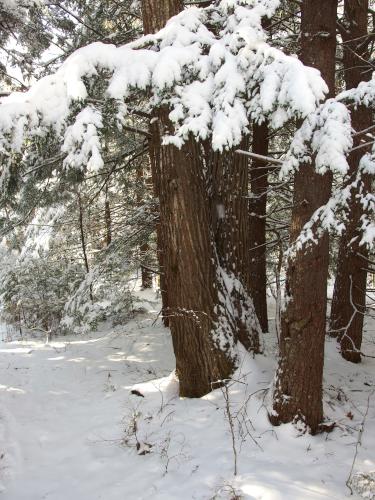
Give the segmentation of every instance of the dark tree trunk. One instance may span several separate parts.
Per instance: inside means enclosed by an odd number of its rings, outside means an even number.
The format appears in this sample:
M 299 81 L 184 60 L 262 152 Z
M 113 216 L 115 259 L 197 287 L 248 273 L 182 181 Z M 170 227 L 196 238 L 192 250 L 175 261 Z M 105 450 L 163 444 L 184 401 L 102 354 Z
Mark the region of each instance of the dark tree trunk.
M 148 267 L 145 262 L 145 259 L 147 259 L 148 251 L 149 253 L 150 248 L 147 242 L 146 242 L 142 244 L 141 243 L 139 250 L 140 250 L 141 264 L 141 287 L 143 290 L 148 289 L 152 289 L 153 285 L 153 273 Z
M 105 225 L 106 231 L 105 240 L 106 246 L 110 246 L 112 239 L 112 228 L 111 211 L 110 204 L 108 196 L 108 186 L 106 186 L 105 195 Z
M 182 0 L 142 0 L 141 5 L 142 9 L 143 29 L 145 34 L 155 33 L 164 27 L 169 18 L 177 14 L 183 10 L 183 4 Z M 157 119 L 157 115 L 154 115 L 149 128 L 151 135 L 149 142 L 149 151 L 154 192 L 155 197 L 159 200 L 160 196 L 161 143 L 160 124 Z M 163 228 L 159 216 L 156 226 L 157 256 L 159 264 L 160 276 L 160 287 L 162 302 L 162 316 L 164 325 L 169 327 L 168 305 L 169 306 L 166 274 L 167 270 L 164 265 L 165 259 L 165 235 L 163 235 Z
M 250 292 L 254 302 L 255 309 L 263 332 L 268 332 L 267 297 L 266 249 L 266 214 L 268 182 L 268 169 L 266 163 L 253 159 L 250 169 L 251 195 L 249 207 L 249 231 L 250 287 Z M 267 123 L 253 125 L 253 135 L 252 152 L 261 155 L 267 156 L 269 147 L 269 129 Z
M 159 198 L 160 208 L 160 231 L 163 247 L 163 266 L 168 294 L 168 313 L 176 362 L 176 370 L 180 384 L 180 396 L 199 397 L 211 391 L 214 384 L 230 376 L 235 368 L 236 359 L 234 351 L 236 328 L 231 302 L 227 300 L 228 292 L 220 267 L 212 232 L 210 199 L 207 195 L 207 180 L 204 167 L 202 146 L 190 139 L 180 150 L 172 146 L 160 146 L 160 137 L 171 128 L 167 109 L 161 109 L 156 112 L 157 134 L 153 137 L 151 150 L 155 190 Z M 157 0 L 143 0 L 143 8 L 145 31 L 153 31 L 165 23 L 169 17 L 179 11 L 182 7 L 181 3 L 170 4 Z
M 141 267 L 141 287 L 143 290 L 147 289 L 151 289 L 153 285 L 153 273 L 149 268 L 147 259 L 150 248 L 147 240 L 140 244 L 139 248 Z M 138 187 L 139 191 L 137 195 L 137 201 L 138 205 L 142 205 L 142 193 L 145 187 L 145 181 L 144 172 L 143 168 L 139 167 L 137 173 Z
M 258 353 L 260 349 L 259 337 L 260 327 L 250 293 L 251 289 L 250 284 L 252 279 L 248 254 L 249 244 L 248 189 L 248 159 L 231 151 L 220 153 L 214 153 L 209 143 L 206 147 L 206 162 L 208 174 L 208 183 L 207 190 L 210 196 L 212 225 L 219 262 L 227 281 L 237 326 L 237 338 L 245 347 L 249 351 Z M 240 147 L 245 150 L 248 146 L 248 140 L 244 140 Z
M 286 307 L 283 314 L 280 344 L 280 356 L 273 397 L 273 410 L 270 416 L 271 423 L 278 424 L 299 420 L 304 422 L 313 434 L 318 432 L 323 419 L 322 396 L 322 384 L 324 357 L 324 344 L 326 325 L 327 284 L 329 253 L 329 240 L 326 234 L 317 244 L 299 251 L 288 263 L 286 280 Z M 303 0 L 302 5 L 301 30 L 301 58 L 304 64 L 318 68 L 329 87 L 331 96 L 334 94 L 335 80 L 336 25 L 337 7 L 337 0 Z M 313 165 L 301 165 L 294 178 L 294 204 L 292 213 L 291 236 L 292 243 L 297 237 L 303 226 L 317 209 L 328 201 L 331 188 L 331 176 L 316 174 Z
M 83 257 L 85 268 L 87 275 L 90 271 L 89 262 L 87 252 L 86 240 L 85 236 L 84 227 L 84 213 L 83 209 L 81 195 L 77 190 L 77 201 L 79 213 L 79 228 L 81 241 L 81 245 Z M 89 296 L 92 303 L 93 301 L 93 294 L 92 285 L 90 285 L 89 290 Z
M 366 308 L 367 256 L 366 248 L 359 248 L 360 234 L 360 219 L 363 214 L 363 208 L 356 197 L 359 193 L 359 189 L 353 189 L 349 207 L 347 228 L 340 240 L 336 275 L 330 321 L 330 332 L 332 336 L 336 336 L 340 342 L 342 356 L 349 361 L 356 363 L 361 361 L 361 350 L 364 313 Z M 367 34 L 368 34 L 368 0 L 346 0 L 344 7 L 344 28 L 342 34 L 344 45 L 343 59 L 346 88 L 350 89 L 356 87 L 361 81 L 370 80 L 372 73 L 370 66 L 366 62 L 369 58 Z M 352 125 L 354 130 L 360 131 L 372 126 L 372 112 L 368 108 L 361 107 L 352 110 Z M 361 157 L 366 153 L 366 148 L 351 152 L 349 159 L 350 170 L 347 182 L 352 182 L 356 175 Z M 364 179 L 363 189 L 368 192 L 371 188 L 371 182 L 369 176 Z M 354 146 L 358 146 L 365 135 L 355 137 Z
M 161 140 L 158 117 L 155 114 L 149 128 L 151 135 L 149 142 L 149 152 L 154 194 L 159 201 L 160 197 L 160 175 L 161 147 Z M 160 289 L 162 301 L 162 317 L 164 325 L 167 327 L 169 326 L 168 307 L 168 294 L 166 280 L 166 270 L 164 265 L 165 255 L 165 247 L 164 242 L 165 238 L 162 231 L 162 226 L 160 220 L 160 207 L 158 207 L 158 215 L 156 225 L 157 256 L 159 265 L 160 275 Z
M 162 147 L 160 203 L 162 224 L 166 247 L 165 262 L 169 303 L 170 326 L 176 359 L 176 368 L 180 383 L 180 396 L 199 397 L 212 390 L 212 384 L 230 376 L 235 366 L 235 356 L 233 350 L 235 338 L 235 323 L 233 313 L 227 300 L 228 292 L 225 281 L 222 276 L 211 229 L 211 206 L 207 193 L 202 160 L 203 153 L 199 144 L 192 139 L 180 150 L 172 146 Z M 167 116 L 160 113 L 160 120 L 164 123 L 168 122 Z

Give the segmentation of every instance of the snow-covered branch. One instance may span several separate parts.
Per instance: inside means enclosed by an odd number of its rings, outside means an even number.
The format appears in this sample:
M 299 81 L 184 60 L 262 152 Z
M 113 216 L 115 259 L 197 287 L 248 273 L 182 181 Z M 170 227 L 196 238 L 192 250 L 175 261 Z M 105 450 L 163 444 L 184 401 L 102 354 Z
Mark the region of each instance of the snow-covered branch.
M 313 112 L 324 96 L 327 88 L 318 71 L 304 66 L 296 57 L 286 55 L 266 42 L 266 35 L 262 27 L 262 17 L 271 16 L 278 4 L 278 0 L 224 0 L 216 5 L 204 8 L 190 7 L 171 19 L 159 33 L 143 37 L 136 42 L 119 47 L 100 43 L 95 43 L 80 49 L 70 56 L 56 73 L 39 81 L 26 93 L 12 95 L 2 101 L 0 117 L 0 151 L 6 154 L 21 152 L 27 138 L 44 136 L 51 132 L 63 142 L 63 150 L 68 156 L 65 164 L 79 168 L 88 165 L 100 168 L 100 131 L 101 127 L 100 110 L 91 105 L 84 105 L 90 94 L 89 82 L 100 73 L 108 76 L 104 96 L 117 104 L 117 114 L 120 123 L 127 115 L 126 102 L 137 90 L 149 97 L 149 107 L 168 106 L 175 132 L 164 138 L 164 143 L 172 143 L 180 147 L 191 134 L 198 140 L 210 139 L 214 149 L 219 151 L 236 146 L 247 132 L 250 120 L 262 121 L 267 118 L 273 127 L 279 127 L 293 117 L 302 118 Z M 74 103 L 79 103 L 79 111 L 74 111 Z

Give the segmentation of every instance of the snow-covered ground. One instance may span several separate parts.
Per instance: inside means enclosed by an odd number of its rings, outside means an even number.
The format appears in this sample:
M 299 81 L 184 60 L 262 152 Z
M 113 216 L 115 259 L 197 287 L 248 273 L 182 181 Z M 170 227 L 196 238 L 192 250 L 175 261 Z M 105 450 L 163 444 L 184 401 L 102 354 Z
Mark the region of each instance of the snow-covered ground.
M 325 413 L 338 424 L 333 432 L 315 437 L 300 434 L 292 425 L 273 428 L 266 419 L 267 391 L 274 373 L 276 342 L 271 334 L 265 336 L 267 356 L 258 356 L 255 360 L 245 355 L 241 367 L 228 391 L 220 389 L 200 400 L 182 400 L 177 397 L 178 385 L 172 374 L 174 359 L 168 330 L 155 321 L 156 313 L 150 310 L 122 327 L 108 328 L 80 337 L 63 337 L 46 345 L 42 339 L 5 340 L 0 345 L 0 471 L 2 486 L 0 497 L 6 500 L 112 500 L 157 499 L 164 500 L 245 498 L 270 500 L 343 499 L 351 494 L 345 483 L 351 469 L 360 427 L 367 412 L 361 443 L 353 471 L 375 471 L 375 394 L 368 399 L 375 387 L 375 359 L 367 358 L 359 367 L 342 361 L 334 342 L 328 339 L 325 372 Z M 375 355 L 374 332 L 370 332 L 363 350 L 370 355 Z M 229 420 L 232 422 L 238 474 L 234 476 L 234 452 Z

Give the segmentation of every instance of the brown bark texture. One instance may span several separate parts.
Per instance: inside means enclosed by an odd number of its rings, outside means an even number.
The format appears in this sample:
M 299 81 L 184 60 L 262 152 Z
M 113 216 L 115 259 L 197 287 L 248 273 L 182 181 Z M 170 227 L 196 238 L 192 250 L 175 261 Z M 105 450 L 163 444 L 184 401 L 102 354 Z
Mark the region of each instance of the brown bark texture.
M 220 153 L 213 152 L 211 147 L 208 143 L 205 148 L 206 171 L 208 172 L 207 181 L 207 191 L 209 195 L 211 204 L 211 223 L 219 262 L 226 284 L 227 291 L 233 306 L 236 323 L 236 340 L 240 341 L 248 351 L 256 353 L 260 351 L 259 334 L 261 330 L 251 295 L 251 284 L 252 280 L 249 256 L 249 238 L 248 161 L 246 157 L 235 154 L 233 150 Z M 240 146 L 242 150 L 248 148 L 248 139 L 244 139 Z
M 180 384 L 180 396 L 199 397 L 211 391 L 215 383 L 230 376 L 235 366 L 235 356 L 233 352 L 235 333 L 234 314 L 231 303 L 227 301 L 228 295 L 225 282 L 221 274 L 210 222 L 210 201 L 207 196 L 202 159 L 201 146 L 192 139 L 180 150 L 172 146 L 162 147 L 160 206 L 166 248 L 165 261 L 171 334 L 176 358 L 176 370 Z M 160 116 L 161 121 L 165 123 L 168 118 Z
M 180 150 L 173 146 L 160 146 L 160 139 L 165 133 L 170 132 L 171 124 L 168 117 L 168 109 L 160 109 L 156 111 L 152 126 L 158 128 L 152 139 L 151 152 L 155 191 L 159 197 L 160 211 L 160 235 L 162 236 L 163 266 L 168 296 L 168 306 L 167 310 L 176 360 L 176 370 L 180 385 L 180 396 L 199 397 L 211 391 L 213 386 L 231 375 L 235 367 L 236 357 L 234 348 L 237 337 L 234 306 L 231 299 L 225 274 L 221 269 L 212 228 L 211 200 L 207 190 L 208 182 L 204 160 L 203 145 L 190 139 Z M 155 17 L 164 16 L 162 25 L 178 9 L 157 0 L 144 0 L 145 30 L 161 27 L 155 22 Z M 149 16 L 153 16 L 153 23 L 150 22 Z
M 155 198 L 160 199 L 160 175 L 161 147 L 161 140 L 158 117 L 154 115 L 149 126 L 150 137 L 149 142 L 149 154 L 151 166 L 151 170 L 154 193 Z M 166 270 L 164 265 L 165 255 L 165 247 L 164 242 L 165 238 L 162 231 L 162 227 L 160 219 L 160 207 L 158 207 L 158 215 L 156 223 L 156 234 L 157 252 L 160 274 L 160 288 L 162 303 L 162 317 L 164 326 L 169 327 L 168 306 L 168 294 L 166 280 Z
M 164 27 L 169 18 L 181 12 L 183 8 L 183 2 L 180 0 L 142 0 L 141 4 L 144 35 L 157 32 Z M 151 135 L 149 142 L 149 152 L 154 193 L 155 196 L 158 200 L 160 196 L 160 183 L 161 139 L 158 116 L 154 115 L 149 127 L 149 131 Z M 168 302 L 168 295 L 166 274 L 166 270 L 164 265 L 165 257 L 165 237 L 162 230 L 163 228 L 159 217 L 156 224 L 156 233 L 157 255 L 160 273 L 160 287 L 162 302 L 162 315 L 164 326 L 169 327 Z
M 280 345 L 280 356 L 273 396 L 273 409 L 270 415 L 270 421 L 274 424 L 302 421 L 313 434 L 318 432 L 323 419 L 322 396 L 322 386 L 324 355 L 324 344 L 326 324 L 327 284 L 329 253 L 329 242 L 327 234 L 315 245 L 301 250 L 288 261 L 286 280 L 286 303 L 282 318 Z M 336 25 L 337 0 L 303 0 L 301 19 L 301 60 L 305 64 L 319 69 L 330 90 L 330 96 L 334 94 L 335 80 Z M 291 227 L 291 243 L 297 238 L 304 225 L 311 217 L 315 210 L 328 201 L 331 189 L 331 178 L 330 174 L 320 175 L 315 172 L 313 165 L 301 165 L 294 179 L 294 200 Z
M 76 194 L 77 198 L 77 202 L 79 211 L 79 228 L 80 232 L 81 244 L 82 251 L 85 268 L 87 275 L 90 271 L 89 262 L 87 252 L 86 240 L 85 236 L 84 227 L 84 209 L 83 209 L 81 196 L 78 190 Z M 89 296 L 92 303 L 93 301 L 93 289 L 90 283 L 89 292 Z
M 367 252 L 366 248 L 358 246 L 361 239 L 359 228 L 361 224 L 360 219 L 363 214 L 363 209 L 358 198 L 360 191 L 365 195 L 371 188 L 371 181 L 369 176 L 364 176 L 362 186 L 352 189 L 347 216 L 347 223 L 345 231 L 340 240 L 336 275 L 330 320 L 330 334 L 338 338 L 341 345 L 341 354 L 347 360 L 356 363 L 361 361 L 361 350 L 364 314 L 366 308 Z M 345 83 L 347 89 L 355 88 L 361 81 L 367 81 L 371 79 L 372 71 L 370 66 L 367 62 L 369 58 L 368 45 L 370 41 L 366 36 L 368 32 L 368 0 L 346 0 L 344 6 L 344 15 L 342 35 L 344 43 L 343 59 Z M 372 111 L 363 106 L 352 110 L 351 115 L 353 129 L 358 132 L 372 126 Z M 367 150 L 363 148 L 352 152 L 348 159 L 350 169 L 346 183 L 352 183 L 356 177 L 360 160 Z M 358 146 L 367 137 L 363 135 L 354 137 L 354 147 Z
M 253 299 L 256 313 L 260 323 L 263 332 L 268 332 L 267 297 L 266 249 L 266 221 L 267 201 L 268 179 L 268 171 L 267 164 L 258 160 L 252 160 L 250 171 L 251 195 L 249 207 L 249 253 L 250 293 Z M 261 155 L 268 156 L 269 144 L 269 128 L 265 121 L 263 124 L 253 124 L 252 152 Z

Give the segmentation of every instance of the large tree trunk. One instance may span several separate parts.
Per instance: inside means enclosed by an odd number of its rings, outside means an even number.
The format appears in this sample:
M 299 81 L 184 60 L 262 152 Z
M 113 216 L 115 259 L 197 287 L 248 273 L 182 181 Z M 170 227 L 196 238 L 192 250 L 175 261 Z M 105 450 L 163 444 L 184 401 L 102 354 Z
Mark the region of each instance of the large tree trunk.
M 366 290 L 367 274 L 366 249 L 358 247 L 361 238 L 359 233 L 360 219 L 363 214 L 363 208 L 356 197 L 359 193 L 359 189 L 353 189 L 349 207 L 347 227 L 340 241 L 336 277 L 330 319 L 330 333 L 338 338 L 341 344 L 341 351 L 343 358 L 356 363 L 361 361 L 361 348 L 362 340 L 363 320 L 366 304 Z M 368 32 L 368 0 L 346 0 L 344 7 L 344 28 L 342 34 L 344 45 L 343 63 L 346 88 L 350 89 L 356 87 L 362 81 L 371 79 L 372 72 L 370 66 L 365 64 L 369 60 L 368 46 L 369 40 L 365 39 Z M 372 112 L 368 108 L 360 107 L 352 110 L 352 127 L 358 132 L 370 127 L 372 123 Z M 366 153 L 365 148 L 352 152 L 349 158 L 350 171 L 347 182 L 352 182 L 356 175 L 361 157 Z M 371 182 L 368 176 L 364 181 L 363 189 L 368 192 L 371 188 Z M 364 136 L 355 137 L 354 146 L 358 146 Z
M 324 356 L 324 343 L 326 327 L 327 282 L 329 255 L 329 240 L 326 234 L 317 244 L 297 252 L 297 255 L 289 260 L 287 268 L 286 285 L 286 304 L 282 319 L 282 328 L 280 342 L 280 356 L 273 397 L 273 410 L 270 416 L 271 423 L 278 424 L 299 420 L 307 425 L 312 433 L 317 433 L 323 419 L 322 396 L 322 383 Z M 301 30 L 301 41 L 302 45 L 301 58 L 304 64 L 318 68 L 329 87 L 331 96 L 334 94 L 335 80 L 336 25 L 337 7 L 337 0 L 303 0 L 302 5 Z M 326 203 L 329 199 L 331 187 L 331 176 L 316 174 L 313 165 L 301 165 L 294 178 L 294 204 L 292 212 L 291 241 L 296 239 L 305 223 L 310 219 L 315 210 Z
M 227 301 L 228 293 L 227 285 L 222 276 L 212 233 L 210 219 L 210 202 L 207 196 L 201 146 L 192 139 L 180 150 L 172 146 L 162 147 L 160 204 L 161 208 L 161 218 L 166 246 L 165 263 L 169 301 L 170 326 L 176 359 L 176 368 L 180 383 L 180 396 L 199 397 L 209 392 L 215 382 L 229 377 L 235 366 L 235 355 L 233 350 L 235 341 L 235 324 L 233 311 Z M 167 118 L 161 116 L 162 122 L 166 122 Z
M 183 10 L 183 0 L 142 0 L 141 5 L 142 9 L 143 29 L 145 34 L 149 34 L 154 33 L 162 29 L 170 18 Z M 160 125 L 157 115 L 154 115 L 149 128 L 150 134 L 149 149 L 154 195 L 158 200 L 160 197 L 161 142 Z M 162 302 L 162 316 L 165 327 L 169 325 L 168 305 L 169 307 L 166 272 L 165 263 L 165 236 L 163 233 L 163 226 L 159 218 L 156 224 L 157 256 L 159 264 L 160 276 L 160 287 Z
M 253 159 L 250 169 L 251 195 L 249 207 L 249 244 L 250 274 L 251 278 L 250 283 L 250 292 L 254 302 L 255 309 L 263 332 L 268 332 L 267 297 L 266 249 L 266 217 L 267 201 L 268 179 L 268 169 L 266 163 Z M 269 140 L 269 128 L 265 121 L 263 124 L 254 124 L 253 129 L 252 153 L 268 156 Z
M 212 224 L 216 247 L 221 268 L 227 282 L 236 320 L 236 337 L 245 347 L 249 351 L 258 353 L 260 349 L 259 334 L 261 330 L 250 293 L 252 280 L 249 257 L 249 242 L 248 161 L 246 156 L 235 154 L 233 150 L 221 153 L 214 153 L 210 144 L 206 144 L 206 169 L 208 173 L 208 182 L 207 191 L 210 195 Z M 240 147 L 245 150 L 248 146 L 248 140 L 244 139 Z
M 229 296 L 229 291 L 220 266 L 212 232 L 211 205 L 207 192 L 207 181 L 203 160 L 204 153 L 201 145 L 190 139 L 180 150 L 172 146 L 160 146 L 160 137 L 171 128 L 167 109 L 156 110 L 153 126 L 157 128 L 151 142 L 151 153 L 155 190 L 159 198 L 160 208 L 160 234 L 162 238 L 163 256 L 162 260 L 168 294 L 168 313 L 176 362 L 176 370 L 180 384 L 180 396 L 199 397 L 211 391 L 214 384 L 230 376 L 235 368 L 236 360 L 235 350 L 236 328 L 233 308 Z M 169 16 L 179 11 L 182 6 L 179 2 L 173 5 L 159 0 L 143 0 L 143 10 L 145 31 L 153 31 L 165 24 Z

